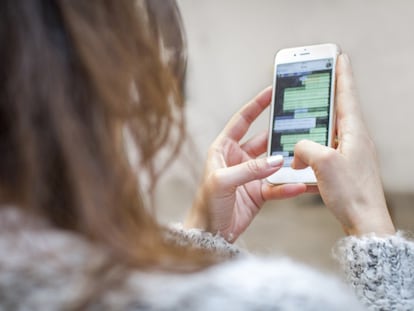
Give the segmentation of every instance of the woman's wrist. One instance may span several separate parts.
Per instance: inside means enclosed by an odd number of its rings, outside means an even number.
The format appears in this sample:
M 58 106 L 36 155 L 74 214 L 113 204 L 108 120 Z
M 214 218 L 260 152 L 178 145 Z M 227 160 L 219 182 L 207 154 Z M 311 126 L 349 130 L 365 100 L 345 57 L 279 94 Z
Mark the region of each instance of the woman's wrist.
M 207 221 L 202 217 L 192 208 L 189 213 L 186 217 L 183 223 L 183 227 L 186 229 L 196 228 L 205 231 L 207 228 Z
M 377 208 L 368 207 L 370 206 L 359 207 L 358 217 L 353 217 L 352 223 L 349 226 L 343 225 L 344 230 L 347 235 L 361 236 L 369 234 L 374 234 L 378 236 L 383 236 L 392 235 L 396 233 L 394 225 L 385 203 L 383 207 L 379 208 L 375 206 Z
M 208 220 L 205 213 L 201 212 L 206 209 L 205 208 L 203 202 L 204 201 L 200 194 L 199 193 L 194 201 L 194 202 L 183 223 L 183 227 L 186 229 L 196 228 L 201 230 L 206 231 L 208 227 Z
M 378 236 L 381 236 L 394 235 L 396 232 L 395 228 L 391 220 L 389 221 L 375 222 L 365 223 L 356 227 L 350 228 L 344 228 L 344 230 L 347 235 L 362 236 L 370 234 L 374 234 Z

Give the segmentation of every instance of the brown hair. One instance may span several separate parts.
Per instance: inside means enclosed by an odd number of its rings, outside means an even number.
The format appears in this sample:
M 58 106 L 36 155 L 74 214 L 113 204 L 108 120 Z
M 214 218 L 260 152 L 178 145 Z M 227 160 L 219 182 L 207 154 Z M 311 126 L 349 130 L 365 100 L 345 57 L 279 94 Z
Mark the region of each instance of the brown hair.
M 133 0 L 11 0 L 0 2 L 0 155 L 0 195 L 3 200 L 49 220 L 53 226 L 76 232 L 108 248 L 117 259 L 137 267 L 203 266 L 207 260 L 191 251 L 177 248 L 164 242 L 161 230 L 144 203 L 146 195 L 133 169 L 149 176 L 151 189 L 164 164 L 160 164 L 157 155 L 162 147 L 169 144 L 170 156 L 175 156 L 184 133 L 182 91 L 186 58 L 182 56 L 183 39 L 178 11 L 174 1 L 166 0 L 137 1 Z M 125 150 L 125 136 L 129 137 L 138 152 L 137 163 L 132 164 Z

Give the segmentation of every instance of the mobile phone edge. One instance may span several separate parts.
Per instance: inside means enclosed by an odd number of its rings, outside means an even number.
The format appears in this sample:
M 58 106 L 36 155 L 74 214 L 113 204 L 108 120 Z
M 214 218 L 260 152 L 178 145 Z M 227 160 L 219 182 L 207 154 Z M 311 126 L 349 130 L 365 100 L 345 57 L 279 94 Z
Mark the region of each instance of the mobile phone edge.
M 267 150 L 267 156 L 270 156 L 271 151 L 272 133 L 272 128 L 274 116 L 274 105 L 276 81 L 277 64 L 278 66 L 277 58 L 280 53 L 285 51 L 290 51 L 323 45 L 330 46 L 334 52 L 334 62 L 332 72 L 332 76 L 333 78 L 330 97 L 332 99 L 330 105 L 328 134 L 327 147 L 335 147 L 336 129 L 336 100 L 335 96 L 336 92 L 336 67 L 338 58 L 341 53 L 341 49 L 339 45 L 334 43 L 325 43 L 321 44 L 318 44 L 279 49 L 275 54 L 274 59 L 273 71 L 271 104 L 270 102 L 269 124 Z M 274 185 L 278 185 L 292 183 L 303 183 L 307 185 L 317 185 L 317 180 L 313 170 L 313 179 L 299 181 L 286 179 L 279 182 L 272 182 L 271 178 L 273 174 L 266 178 L 267 183 Z

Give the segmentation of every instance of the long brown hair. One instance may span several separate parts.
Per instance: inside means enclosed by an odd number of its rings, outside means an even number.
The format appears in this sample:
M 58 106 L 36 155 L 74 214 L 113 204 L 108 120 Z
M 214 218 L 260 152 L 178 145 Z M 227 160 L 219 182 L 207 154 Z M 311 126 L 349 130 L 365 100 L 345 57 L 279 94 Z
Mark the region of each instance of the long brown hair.
M 3 201 L 45 218 L 55 227 L 76 232 L 108 248 L 115 257 L 129 264 L 143 268 L 202 262 L 201 258 L 188 251 L 164 243 L 161 230 L 144 202 L 147 195 L 133 168 L 149 177 L 151 189 L 163 165 L 156 156 L 162 147 L 169 145 L 170 157 L 176 154 L 184 133 L 182 86 L 185 69 L 181 23 L 175 2 L 170 0 L 32 0 L 7 0 L 0 3 L 0 196 Z M 138 154 L 135 164 L 125 151 L 125 136 L 129 137 Z

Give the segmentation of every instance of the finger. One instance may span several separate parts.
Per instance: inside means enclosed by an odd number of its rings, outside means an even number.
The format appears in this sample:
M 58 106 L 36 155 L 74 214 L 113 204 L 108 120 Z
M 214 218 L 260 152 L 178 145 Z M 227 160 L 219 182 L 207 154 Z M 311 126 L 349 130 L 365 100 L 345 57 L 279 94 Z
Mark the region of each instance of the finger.
M 271 100 L 272 92 L 272 88 L 268 87 L 256 96 L 255 98 L 245 105 L 232 117 L 223 130 L 221 134 L 228 137 L 233 140 L 238 141 L 244 136 L 252 123 L 263 111 L 269 104 Z
M 306 185 L 301 183 L 295 184 L 287 184 L 276 186 L 271 185 L 266 183 L 263 183 L 262 188 L 262 196 L 265 201 L 269 200 L 280 199 L 284 199 L 294 197 L 303 193 L 307 191 L 307 187 Z
M 309 140 L 301 140 L 295 145 L 294 152 L 294 158 L 292 162 L 292 168 L 297 169 L 301 169 L 310 166 L 315 170 L 315 163 L 319 162 L 322 157 L 325 157 L 328 152 L 334 152 L 333 149 Z
M 240 164 L 229 167 L 219 169 L 213 174 L 214 180 L 213 182 L 218 189 L 227 190 L 247 183 L 255 180 L 262 179 L 269 176 L 278 170 L 282 166 L 283 162 L 283 157 L 278 155 L 279 156 L 272 156 L 268 158 L 264 158 L 256 159 L 244 162 Z
M 261 133 L 252 138 L 243 144 L 241 145 L 241 149 L 245 151 L 250 157 L 255 158 L 263 154 L 266 150 L 267 149 L 268 133 L 269 132 L 265 131 Z
M 291 168 L 296 169 L 303 169 L 308 167 L 309 165 L 300 158 L 298 154 L 297 156 L 295 152 L 293 160 L 291 163 Z
M 306 193 L 319 193 L 319 189 L 317 185 L 307 185 L 306 188 Z
M 349 116 L 360 116 L 361 114 L 360 108 L 358 102 L 357 96 L 356 89 L 353 76 L 352 69 L 349 58 L 346 54 L 343 54 L 338 57 L 337 68 L 336 66 L 337 74 L 336 98 L 337 112 L 338 118 Z

